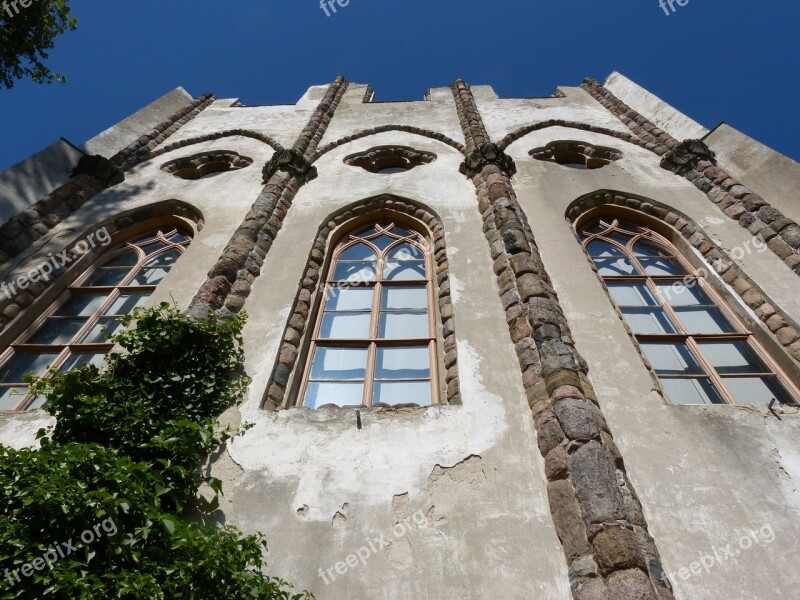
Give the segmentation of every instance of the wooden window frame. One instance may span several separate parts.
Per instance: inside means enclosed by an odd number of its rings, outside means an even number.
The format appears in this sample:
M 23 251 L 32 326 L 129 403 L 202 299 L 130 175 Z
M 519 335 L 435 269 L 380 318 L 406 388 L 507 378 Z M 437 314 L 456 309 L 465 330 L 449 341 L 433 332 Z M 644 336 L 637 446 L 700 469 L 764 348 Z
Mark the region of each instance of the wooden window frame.
M 350 224 L 331 245 L 331 256 L 325 267 L 324 289 L 316 308 L 310 340 L 305 350 L 306 357 L 298 393 L 291 406 L 303 408 L 309 383 L 328 382 L 342 383 L 348 380 L 324 380 L 311 378 L 311 371 L 317 349 L 326 347 L 345 348 L 367 348 L 367 359 L 363 383 L 362 404 L 338 407 L 342 409 L 355 408 L 385 407 L 390 405 L 373 404 L 377 356 L 379 348 L 389 348 L 428 345 L 430 378 L 387 380 L 409 382 L 429 380 L 431 388 L 431 405 L 443 404 L 439 381 L 439 350 L 433 256 L 431 240 L 422 227 L 405 219 L 399 219 L 393 214 L 372 214 L 368 220 L 362 219 Z M 371 288 L 373 292 L 368 338 L 320 338 L 320 330 L 331 290 L 354 287 Z M 426 288 L 428 336 L 418 338 L 379 338 L 380 317 L 382 313 L 407 312 L 402 309 L 382 309 L 383 288 L 421 286 L 424 282 Z M 338 259 L 346 249 L 363 242 L 370 246 L 377 256 L 375 278 L 371 281 L 344 282 L 335 279 L 334 274 L 338 264 L 345 264 Z M 423 256 L 425 268 L 425 278 L 417 280 L 387 280 L 383 277 L 387 254 L 395 247 L 408 242 L 417 247 Z M 384 227 L 391 223 L 392 228 L 379 230 L 391 232 L 395 227 L 406 229 L 411 235 L 396 240 L 383 250 L 366 240 L 357 236 L 370 229 L 380 226 Z M 315 408 L 337 407 L 335 404 L 324 404 Z M 340 312 L 367 313 L 366 309 Z
M 624 257 L 640 274 L 625 276 L 604 275 L 596 273 L 608 289 L 608 283 L 634 283 L 644 285 L 678 331 L 674 333 L 650 334 L 631 333 L 643 356 L 647 356 L 641 347 L 642 343 L 684 343 L 703 371 L 703 375 L 691 374 L 660 376 L 651 368 L 662 389 L 664 397 L 673 405 L 661 382 L 662 378 L 675 379 L 709 379 L 725 405 L 739 405 L 725 384 L 722 377 L 702 350 L 701 345 L 708 342 L 743 343 L 764 366 L 767 370 L 759 372 L 724 374 L 724 378 L 772 378 L 785 393 L 788 404 L 797 406 L 800 390 L 783 371 L 728 303 L 703 277 L 699 277 L 684 255 L 670 240 L 647 225 L 638 223 L 633 219 L 610 212 L 585 219 L 577 229 L 581 243 L 587 256 L 592 263 L 603 257 L 593 257 L 587 248 L 592 241 L 599 240 L 614 246 L 624 253 Z M 712 303 L 697 306 L 717 308 L 734 331 L 723 333 L 704 334 L 690 333 L 677 313 L 657 285 L 692 282 Z M 661 258 L 674 260 L 685 272 L 681 275 L 648 276 L 643 263 L 636 257 L 634 246 L 643 239 L 657 246 L 667 254 Z M 606 236 L 616 230 L 620 230 L 631 236 L 625 246 L 618 241 Z M 619 304 L 608 291 L 610 299 L 627 323 L 622 309 L 643 307 Z M 587 231 L 601 224 L 606 228 L 601 233 L 591 233 Z M 627 223 L 645 231 L 641 233 L 626 230 Z
M 176 248 L 183 255 L 194 237 L 193 229 L 182 222 L 171 221 L 163 224 L 151 223 L 149 227 L 138 229 L 136 233 L 131 232 L 122 240 L 112 244 L 88 265 L 80 271 L 70 285 L 54 299 L 36 319 L 26 326 L 0 354 L 0 366 L 16 354 L 52 355 L 53 359 L 41 377 L 49 379 L 51 370 L 57 371 L 72 356 L 78 354 L 108 354 L 115 345 L 111 342 L 79 342 L 103 319 L 121 315 L 109 315 L 105 314 L 121 295 L 129 293 L 147 293 L 147 303 L 161 281 L 155 285 L 136 285 L 133 280 L 146 263 Z M 79 318 L 87 320 L 66 343 L 29 343 L 25 341 L 37 332 L 49 318 L 62 319 L 53 314 L 72 298 L 105 294 L 106 298 L 91 314 L 81 317 L 62 316 L 65 321 L 70 318 Z M 137 253 L 137 262 L 128 268 L 126 276 L 116 285 L 95 286 L 83 284 L 100 268 L 131 249 Z M 21 412 L 29 409 L 37 398 L 28 393 L 20 396 L 20 400 L 15 407 L 7 411 Z M 141 248 L 155 242 L 142 243 L 153 236 L 165 246 L 151 255 L 146 255 Z M 177 233 L 184 235 L 188 240 L 184 242 L 172 242 L 167 238 Z M 17 382 L 0 382 L 0 389 L 23 387 Z

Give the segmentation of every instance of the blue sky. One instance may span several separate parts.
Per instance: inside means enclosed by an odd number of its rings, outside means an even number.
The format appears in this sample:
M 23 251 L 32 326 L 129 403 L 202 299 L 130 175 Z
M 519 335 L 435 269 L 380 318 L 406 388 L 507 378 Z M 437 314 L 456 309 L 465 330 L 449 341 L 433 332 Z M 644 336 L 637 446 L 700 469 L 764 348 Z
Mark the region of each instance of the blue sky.
M 43 86 L 21 81 L 10 91 L 0 91 L 0 171 L 63 136 L 77 145 L 180 84 L 195 96 L 209 90 L 218 97 L 239 97 L 246 104 L 294 103 L 309 85 L 328 82 L 341 72 L 350 80 L 373 85 L 377 100 L 420 99 L 427 88 L 449 85 L 458 76 L 473 84 L 491 84 L 502 97 L 548 96 L 559 85 L 579 85 L 585 75 L 601 80 L 616 69 L 710 128 L 724 121 L 799 161 L 800 127 L 796 111 L 800 94 L 800 1 L 692 0 L 667 16 L 655 0 L 354 0 L 327 18 L 316 0 L 266 0 L 105 2 L 73 0 L 73 11 L 79 19 L 79 29 L 58 39 L 49 64 L 69 77 L 68 84 Z

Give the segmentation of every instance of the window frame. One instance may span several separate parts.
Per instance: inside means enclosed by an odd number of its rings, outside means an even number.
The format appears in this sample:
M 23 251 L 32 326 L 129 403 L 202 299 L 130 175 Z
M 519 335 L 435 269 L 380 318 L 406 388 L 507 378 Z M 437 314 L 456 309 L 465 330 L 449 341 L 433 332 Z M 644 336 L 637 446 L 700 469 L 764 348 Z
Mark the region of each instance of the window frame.
M 0 367 L 15 354 L 52 355 L 53 359 L 40 377 L 49 378 L 53 370 L 58 371 L 71 356 L 82 354 L 98 354 L 107 355 L 115 345 L 105 340 L 101 342 L 86 342 L 82 339 L 104 320 L 125 314 L 111 315 L 105 314 L 123 294 L 141 292 L 149 294 L 141 306 L 148 306 L 157 288 L 169 274 L 171 270 L 155 285 L 134 285 L 134 279 L 146 263 L 176 248 L 181 252 L 176 262 L 184 254 L 196 236 L 196 230 L 191 221 L 177 217 L 150 220 L 115 233 L 107 245 L 95 247 L 89 252 L 75 260 L 61 277 L 65 282 L 57 289 L 46 292 L 29 307 L 28 311 L 40 310 L 38 316 L 10 331 L 0 351 Z M 90 314 L 79 317 L 86 321 L 65 343 L 26 343 L 27 339 L 39 331 L 48 318 L 60 317 L 54 314 L 72 298 L 105 294 L 105 299 Z M 127 275 L 116 285 L 97 286 L 83 285 L 99 268 L 134 248 L 137 254 L 136 264 L 128 267 Z M 182 243 L 169 242 L 150 256 L 144 254 L 137 242 L 152 236 L 166 237 L 177 232 L 187 237 L 189 241 Z M 19 400 L 14 408 L 5 409 L 0 412 L 23 412 L 30 410 L 36 399 L 29 393 L 19 394 Z M 0 382 L 0 389 L 22 387 L 13 383 Z M 96 231 L 109 226 L 98 225 Z M 66 321 L 71 316 L 63 316 Z M 75 239 L 81 240 L 84 236 Z
M 347 409 L 381 408 L 389 405 L 373 403 L 378 349 L 428 345 L 430 377 L 387 381 L 430 381 L 431 395 L 431 406 L 447 404 L 440 388 L 440 328 L 436 296 L 435 265 L 431 236 L 421 224 L 392 211 L 379 211 L 344 223 L 331 239 L 323 268 L 322 289 L 314 306 L 307 338 L 302 351 L 305 358 L 297 391 L 289 400 L 289 407 L 304 408 L 306 395 L 310 383 L 330 381 L 341 382 L 346 380 L 334 380 L 312 379 L 311 373 L 317 349 L 322 347 L 345 348 L 367 348 L 367 357 L 364 379 L 352 380 L 363 384 L 362 404 L 339 406 L 332 403 L 321 404 L 314 409 L 334 408 Z M 413 309 L 382 309 L 383 289 L 397 287 L 421 286 L 424 281 L 426 289 L 428 336 L 416 338 L 379 338 L 381 313 L 406 312 Z M 370 315 L 369 338 L 320 338 L 320 331 L 325 314 L 333 311 L 325 311 L 332 289 L 368 288 L 374 290 L 370 312 L 365 310 L 341 311 L 366 313 Z M 334 276 L 337 265 L 344 264 L 338 259 L 348 248 L 369 241 L 354 237 L 386 221 L 406 230 L 418 239 L 414 243 L 407 237 L 394 241 L 382 251 L 372 244 L 368 244 L 376 254 L 376 268 L 374 281 L 338 281 Z M 387 280 L 382 276 L 388 253 L 395 247 L 412 242 L 423 254 L 426 278 L 414 280 Z
M 725 383 L 724 379 L 743 379 L 756 377 L 776 382 L 786 395 L 786 403 L 776 396 L 776 402 L 797 407 L 800 391 L 729 303 L 694 267 L 683 252 L 665 235 L 641 219 L 622 211 L 606 210 L 585 215 L 575 223 L 575 232 L 584 252 L 607 291 L 610 301 L 630 330 L 630 334 L 643 357 L 648 358 L 647 362 L 661 389 L 663 397 L 672 405 L 707 406 L 716 404 L 740 406 L 747 405 L 737 403 L 733 394 Z M 707 333 L 692 333 L 661 290 L 659 284 L 672 286 L 676 282 L 693 283 L 686 288 L 696 288 L 710 300 L 711 304 L 689 305 L 716 309 L 731 327 L 731 332 Z M 623 309 L 631 309 L 637 306 L 620 304 L 611 293 L 609 283 L 642 284 L 667 316 L 676 331 L 669 333 L 635 333 L 631 322 L 626 317 Z M 649 343 L 685 344 L 693 358 L 699 363 L 702 374 L 680 374 L 658 375 L 642 345 Z M 721 374 L 701 348 L 703 343 L 743 343 L 766 370 L 747 372 Z M 688 404 L 673 402 L 666 391 L 662 379 L 709 380 L 723 403 Z M 596 259 L 588 249 L 589 244 L 598 239 L 617 248 L 638 273 L 627 275 L 601 275 Z M 684 271 L 680 274 L 651 275 L 636 255 L 634 246 L 642 240 L 650 241 L 665 253 L 663 258 L 671 259 Z M 625 224 L 644 229 L 644 233 L 627 232 L 631 236 L 624 247 L 617 241 L 606 236 L 617 228 L 626 231 Z M 588 233 L 602 222 L 606 228 L 601 232 Z M 648 304 L 637 308 L 647 308 Z

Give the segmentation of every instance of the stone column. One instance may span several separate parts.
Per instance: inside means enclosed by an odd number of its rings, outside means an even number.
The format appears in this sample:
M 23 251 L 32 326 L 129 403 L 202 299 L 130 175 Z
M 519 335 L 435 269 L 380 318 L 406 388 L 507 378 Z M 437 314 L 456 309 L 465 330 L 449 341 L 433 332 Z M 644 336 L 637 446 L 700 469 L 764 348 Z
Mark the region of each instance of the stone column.
M 468 84 L 458 80 L 452 87 L 461 124 L 466 139 L 467 157 L 460 170 L 473 180 L 509 329 L 521 367 L 523 382 L 534 419 L 539 448 L 544 458 L 551 512 L 567 560 L 573 596 L 577 600 L 669 600 L 673 597 L 636 495 L 626 473 L 625 466 L 588 379 L 586 364 L 575 349 L 567 322 L 543 264 L 527 218 L 519 204 L 510 179 L 516 171 L 512 159 L 491 142 Z
M 264 259 L 280 229 L 294 197 L 302 185 L 316 176 L 316 171 L 308 157 L 313 155 L 349 84 L 341 75 L 331 85 L 291 149 L 278 149 L 263 169 L 264 188 L 216 263 L 209 272 L 207 280 L 200 288 L 190 305 L 189 314 L 204 318 L 211 311 L 215 311 L 222 316 L 239 312 L 243 307 L 250 293 L 252 284 L 260 274 Z

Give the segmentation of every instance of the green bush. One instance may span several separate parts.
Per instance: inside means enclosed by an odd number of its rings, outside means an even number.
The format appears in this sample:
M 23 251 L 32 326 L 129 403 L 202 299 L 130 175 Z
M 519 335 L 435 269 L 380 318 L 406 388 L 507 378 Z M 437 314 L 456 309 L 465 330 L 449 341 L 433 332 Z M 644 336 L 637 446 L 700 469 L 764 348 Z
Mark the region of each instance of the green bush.
M 40 432 L 40 450 L 0 448 L 0 600 L 49 598 L 214 599 L 261 598 L 279 600 L 309 598 L 308 593 L 293 594 L 290 585 L 262 574 L 264 540 L 259 536 L 245 536 L 235 529 L 200 525 L 188 516 L 210 510 L 213 506 L 198 500 L 197 486 L 205 481 L 219 494 L 221 482 L 200 476 L 200 466 L 231 433 L 219 430 L 215 418 L 229 406 L 240 401 L 248 381 L 237 373 L 242 358 L 241 335 L 244 315 L 223 322 L 192 319 L 163 303 L 159 308 L 135 311 L 136 326 L 114 338 L 126 352 L 109 356 L 103 370 L 90 366 L 34 383 L 32 390 L 47 397 L 46 409 L 58 419 L 52 432 Z

